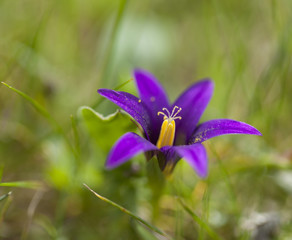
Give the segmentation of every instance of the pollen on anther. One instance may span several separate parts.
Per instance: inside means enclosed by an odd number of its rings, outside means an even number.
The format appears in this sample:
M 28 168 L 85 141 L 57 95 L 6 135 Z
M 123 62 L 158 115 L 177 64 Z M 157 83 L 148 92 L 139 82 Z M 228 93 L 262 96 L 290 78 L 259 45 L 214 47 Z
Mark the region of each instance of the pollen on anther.
M 141 103 L 141 99 L 139 99 L 138 102 Z

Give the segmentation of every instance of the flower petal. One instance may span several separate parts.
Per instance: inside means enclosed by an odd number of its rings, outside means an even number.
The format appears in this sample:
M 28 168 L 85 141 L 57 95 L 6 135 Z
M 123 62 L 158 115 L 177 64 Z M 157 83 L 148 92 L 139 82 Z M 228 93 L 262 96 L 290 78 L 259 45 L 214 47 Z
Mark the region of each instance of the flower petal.
M 243 134 L 258 135 L 262 135 L 257 129 L 250 125 L 246 124 L 246 123 L 228 119 L 215 119 L 203 123 L 198 126 L 195 130 L 189 142 L 191 144 L 196 143 L 200 143 L 214 137 L 227 134 Z
M 212 81 L 208 79 L 206 79 L 196 83 L 187 89 L 176 101 L 173 105 L 182 108 L 182 110 L 179 115 L 183 119 L 176 121 L 177 127 L 176 145 L 180 145 L 186 143 L 193 132 L 200 118 L 209 102 L 211 98 L 213 93 L 214 85 Z
M 157 150 L 157 147 L 147 140 L 136 134 L 131 132 L 124 134 L 115 144 L 112 149 L 109 155 L 106 164 L 106 168 L 110 169 L 114 168 L 124 163 L 134 156 L 140 153 L 155 150 Z
M 169 102 L 166 94 L 163 88 L 160 84 L 152 74 L 144 70 L 136 69 L 134 72 L 134 76 L 138 90 L 141 100 L 150 110 L 150 115 L 152 124 L 151 129 L 151 142 L 156 143 L 158 139 L 161 125 L 163 121 L 163 118 L 157 116 L 157 112 L 162 111 L 162 108 L 169 108 Z
M 140 124 L 144 131 L 147 138 L 147 139 L 151 139 L 149 138 L 151 127 L 151 121 L 149 115 L 149 111 L 146 105 L 133 95 L 125 92 L 111 90 L 109 89 L 100 89 L 99 88 L 98 93 L 104 97 L 105 97 L 123 109 L 128 113 Z
M 176 153 L 188 163 L 197 173 L 200 177 L 205 177 L 207 176 L 208 168 L 208 164 L 206 151 L 203 145 L 201 144 L 194 144 L 192 145 L 187 145 L 177 146 L 173 147 Z
M 180 158 L 177 154 L 174 146 L 165 146 L 161 148 L 157 152 L 157 156 L 160 168 L 161 168 L 161 170 L 168 174 L 172 173 L 173 170 Z
M 141 100 L 149 107 L 151 107 L 155 113 L 157 116 L 157 112 L 162 110 L 163 107 L 168 108 L 169 104 L 167 96 L 163 88 L 160 84 L 152 74 L 144 70 L 136 69 L 134 72 L 134 76 Z

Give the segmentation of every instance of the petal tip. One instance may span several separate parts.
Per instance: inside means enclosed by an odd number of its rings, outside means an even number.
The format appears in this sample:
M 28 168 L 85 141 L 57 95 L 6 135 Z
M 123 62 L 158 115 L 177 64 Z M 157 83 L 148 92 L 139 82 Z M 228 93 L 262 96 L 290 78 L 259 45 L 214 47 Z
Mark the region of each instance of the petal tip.
M 212 89 L 214 89 L 215 85 L 214 81 L 210 78 L 205 78 L 200 81 L 200 82 L 205 84 L 206 86 L 207 87 L 208 87 Z
M 203 179 L 206 179 L 208 175 L 208 174 L 207 170 L 206 172 L 199 172 L 197 171 L 198 176 Z
M 107 170 L 111 170 L 117 167 L 118 166 L 113 165 L 115 164 L 109 163 L 109 161 L 106 161 L 105 165 L 105 169 Z
M 135 68 L 133 71 L 133 75 L 136 76 L 136 75 L 145 74 L 143 75 L 148 74 L 149 74 L 151 73 L 143 69 L 139 68 Z
M 157 82 L 156 78 L 155 77 L 152 73 L 148 71 L 143 69 L 138 68 L 133 70 L 133 76 L 136 82 L 136 83 L 140 81 L 145 81 L 143 80 L 147 79 L 151 81 Z
M 250 133 L 245 133 L 247 134 L 261 136 L 263 136 L 263 134 L 257 129 L 251 125 L 250 125 L 246 123 L 242 122 L 242 124 L 244 124 L 250 128 L 250 130 L 249 128 Z
M 105 169 L 110 170 L 115 168 L 119 165 L 118 164 L 117 165 L 115 160 L 114 162 L 112 157 L 113 153 L 112 150 L 109 154 L 109 155 L 105 163 Z
M 103 88 L 99 89 L 98 88 L 97 93 L 98 93 L 103 96 L 104 96 L 104 92 L 105 93 L 110 89 L 106 89 Z
M 205 163 L 207 164 L 204 164 L 200 167 L 202 168 L 194 168 L 195 171 L 199 177 L 203 179 L 207 178 L 208 174 L 208 160 L 206 152 L 205 151 L 205 155 L 204 157 L 206 162 Z
M 255 128 L 255 132 L 254 135 L 263 136 L 263 134 Z

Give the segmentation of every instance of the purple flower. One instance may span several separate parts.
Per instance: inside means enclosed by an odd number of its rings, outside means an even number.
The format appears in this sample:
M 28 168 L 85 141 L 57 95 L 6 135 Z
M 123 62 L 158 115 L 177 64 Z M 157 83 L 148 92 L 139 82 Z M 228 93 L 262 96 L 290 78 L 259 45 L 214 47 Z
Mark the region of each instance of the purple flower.
M 126 92 L 110 90 L 111 89 L 99 89 L 98 93 L 116 104 L 132 116 L 141 127 L 143 131 L 143 137 L 131 132 L 125 133 L 115 144 L 110 152 L 105 166 L 109 169 L 114 168 L 124 163 L 137 154 L 144 152 L 150 157 L 157 155 L 161 170 L 167 172 L 171 172 L 179 159 L 183 158 L 197 173 L 200 177 L 206 177 L 208 168 L 206 151 L 202 142 L 217 136 L 227 134 L 241 134 L 262 135 L 259 131 L 253 127 L 245 123 L 228 119 L 221 119 L 211 120 L 198 125 L 199 120 L 211 98 L 214 86 L 213 82 L 209 79 L 202 80 L 192 85 L 172 104 L 169 103 L 168 98 L 163 88 L 151 73 L 142 70 L 134 70 L 134 78 L 139 92 L 140 98 Z

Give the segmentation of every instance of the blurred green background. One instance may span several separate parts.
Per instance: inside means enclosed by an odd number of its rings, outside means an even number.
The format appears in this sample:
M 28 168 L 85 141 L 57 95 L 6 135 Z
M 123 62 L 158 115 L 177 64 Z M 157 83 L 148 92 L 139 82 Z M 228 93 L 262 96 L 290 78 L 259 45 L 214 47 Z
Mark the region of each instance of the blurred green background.
M 292 239 L 292 148 L 292 93 L 292 2 L 288 0 L 249 1 L 157 0 L 132 1 L 128 0 L 50 0 L 0 0 L 0 80 L 25 93 L 37 102 L 47 113 L 37 111 L 28 100 L 1 84 L 0 91 L 0 182 L 0 239 L 6 239 L 221 239 Z M 167 179 L 158 202 L 154 203 L 153 179 L 147 177 L 147 164 L 142 155 L 113 171 L 105 171 L 104 165 L 108 151 L 117 138 L 134 127 L 130 120 L 120 114 L 105 122 L 101 121 L 92 110 L 80 106 L 88 106 L 105 115 L 116 111 L 116 106 L 100 99 L 96 91 L 100 87 L 115 88 L 127 82 L 119 89 L 135 93 L 135 85 L 131 78 L 132 70 L 137 67 L 149 70 L 159 79 L 168 92 L 172 102 L 188 86 L 201 78 L 210 77 L 216 82 L 214 95 L 201 121 L 217 118 L 229 118 L 247 122 L 261 131 L 264 136 L 226 136 L 213 139 L 205 143 L 208 151 L 210 169 L 208 179 L 201 180 L 182 160 L 177 166 L 171 179 Z M 164 237 L 150 230 L 109 204 L 97 198 L 81 184 L 87 184 L 100 194 L 125 207 L 168 234 Z M 194 212 L 199 219 L 189 214 L 180 200 Z

